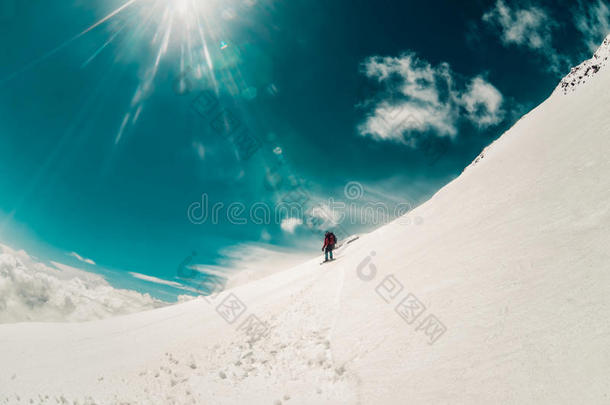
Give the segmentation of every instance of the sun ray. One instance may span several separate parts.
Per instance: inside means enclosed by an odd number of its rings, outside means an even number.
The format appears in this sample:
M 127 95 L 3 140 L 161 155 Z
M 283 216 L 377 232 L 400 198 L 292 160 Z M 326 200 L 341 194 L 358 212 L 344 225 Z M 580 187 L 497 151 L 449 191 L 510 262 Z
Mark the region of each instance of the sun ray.
M 128 7 L 136 2 L 142 0 L 129 0 L 129 1 L 113 11 L 109 14 L 101 19 L 100 20 L 89 27 L 76 36 L 75 39 L 84 35 L 110 19 Z
M 118 144 L 124 132 L 128 122 L 130 118 L 130 113 L 127 113 L 124 117 L 116 137 L 115 140 L 115 145 Z
M 81 66 L 81 69 L 85 67 L 103 51 L 117 36 L 125 27 L 126 25 L 125 23 L 121 28 L 114 33 L 105 43 L 92 54 L 92 56 L 87 59 Z
M 203 29 L 203 26 L 198 12 L 196 15 L 198 32 L 200 37 L 201 42 L 203 46 L 203 55 L 205 59 L 209 72 L 210 79 L 212 82 L 215 92 L 218 93 L 218 86 L 214 74 L 214 66 L 212 61 Z
M 83 31 L 75 35 L 56 47 L 40 56 L 6 77 L 0 81 L 0 87 L 24 72 L 36 66 L 42 62 L 68 46 L 98 26 L 109 20 L 134 3 L 142 0 L 130 0 Z

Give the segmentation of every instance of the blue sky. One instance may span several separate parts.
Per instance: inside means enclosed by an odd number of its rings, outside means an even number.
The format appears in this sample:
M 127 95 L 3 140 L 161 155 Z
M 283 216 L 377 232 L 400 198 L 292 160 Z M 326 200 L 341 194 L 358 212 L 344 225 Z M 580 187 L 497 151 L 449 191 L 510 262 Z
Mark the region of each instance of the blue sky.
M 526 112 L 546 98 L 570 67 L 589 57 L 610 29 L 609 5 L 601 1 L 553 2 L 453 1 L 278 1 L 256 0 L 225 1 L 167 0 L 26 2 L 8 1 L 0 9 L 0 242 L 26 250 L 44 260 L 57 260 L 103 274 L 114 284 L 171 299 L 183 291 L 175 288 L 180 264 L 187 263 L 213 273 L 274 265 L 265 260 L 273 253 L 286 259 L 317 254 L 324 229 L 332 228 L 344 235 L 366 231 L 424 201 L 463 170 L 483 149 Z M 265 206 L 275 215 L 277 203 L 300 201 L 302 212 L 279 211 L 279 218 L 264 219 Z M 365 208 L 384 203 L 389 216 L 380 219 Z M 208 216 L 204 216 L 202 201 L 207 201 Z M 343 211 L 331 207 L 345 202 Z

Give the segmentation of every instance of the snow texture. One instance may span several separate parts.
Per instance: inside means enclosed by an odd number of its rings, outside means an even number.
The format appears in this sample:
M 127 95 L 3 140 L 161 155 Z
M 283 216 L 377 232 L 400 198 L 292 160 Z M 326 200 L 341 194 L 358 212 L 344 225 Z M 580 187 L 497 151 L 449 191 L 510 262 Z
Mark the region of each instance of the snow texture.
M 414 211 L 340 248 L 341 259 L 319 267 L 320 258 L 216 295 L 150 311 L 83 323 L 25 323 L 0 325 L 0 403 L 143 404 L 385 404 L 495 403 L 606 404 L 610 402 L 610 271 L 610 207 L 610 113 L 610 70 L 600 69 L 566 96 L 558 91 L 517 123 L 486 150 L 483 158 Z M 412 225 L 416 216 L 425 219 L 419 226 Z

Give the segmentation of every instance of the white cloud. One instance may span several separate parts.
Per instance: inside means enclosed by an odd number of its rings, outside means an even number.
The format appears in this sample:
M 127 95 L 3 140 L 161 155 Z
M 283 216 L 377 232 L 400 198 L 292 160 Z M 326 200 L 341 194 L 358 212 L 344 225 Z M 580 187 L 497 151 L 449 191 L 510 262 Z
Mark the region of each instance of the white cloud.
M 19 252 L 0 244 L 0 318 L 0 323 L 30 321 L 85 321 L 104 318 L 116 315 L 132 313 L 162 306 L 167 304 L 148 295 L 129 290 L 117 289 L 108 284 L 102 276 L 56 262 L 47 265 L 40 262 L 23 251 Z
M 417 58 L 412 54 L 407 54 L 400 57 L 373 57 L 368 59 L 364 65 L 364 72 L 367 77 L 376 79 L 381 82 L 389 80 L 394 76 L 400 77 L 401 81 L 399 86 L 402 93 L 406 96 L 410 96 L 419 100 L 435 104 L 439 102 L 439 96 L 434 87 L 438 72 L 448 71 L 448 64 L 442 64 L 438 69 L 434 69 L 431 65 Z
M 75 252 L 72 252 L 68 254 L 68 255 L 73 257 L 80 261 L 88 264 L 95 265 L 96 263 L 92 260 L 91 259 L 82 257 L 82 256 Z
M 80 279 L 84 281 L 90 285 L 106 285 L 107 283 L 105 279 L 100 275 L 57 262 L 51 260 L 50 264 L 54 267 L 48 267 L 54 275 L 62 280 L 67 280 L 76 278 Z M 55 271 L 59 269 L 59 272 Z
M 544 49 L 552 46 L 552 38 L 551 31 L 555 23 L 543 9 L 533 6 L 521 9 L 512 9 L 502 0 L 498 0 L 493 8 L 482 16 L 484 21 L 501 29 L 501 40 L 505 45 L 509 45 L 513 44 L 526 46 L 532 49 Z
M 591 52 L 595 52 L 603 40 L 610 32 L 610 6 L 601 0 L 586 5 L 580 0 L 578 11 L 574 15 L 574 21 L 577 29 L 581 32 L 588 47 Z
M 230 247 L 222 251 L 223 259 L 221 259 L 217 265 L 211 265 L 195 264 L 188 267 L 204 274 L 209 274 L 222 277 L 227 279 L 225 288 L 231 288 L 248 283 L 267 276 L 279 271 L 289 269 L 294 266 L 302 263 L 312 257 L 308 254 L 296 253 L 294 251 L 264 244 L 242 244 Z M 195 285 L 197 280 L 194 277 Z
M 424 132 L 432 132 L 436 135 L 454 137 L 457 133 L 457 123 L 463 117 L 481 128 L 499 123 L 503 116 L 502 104 L 503 98 L 501 94 L 495 87 L 480 76 L 473 78 L 468 86 L 464 85 L 464 80 L 454 73 L 446 62 L 436 66 L 416 57 L 412 52 L 396 57 L 385 57 L 375 56 L 366 59 L 362 66 L 363 73 L 386 87 L 380 98 L 374 105 L 366 119 L 358 128 L 360 134 L 379 140 L 389 140 L 401 142 L 416 147 L 418 134 Z M 370 100 L 364 105 L 371 106 Z M 461 110 L 466 110 L 465 116 Z
M 492 85 L 479 76 L 474 78 L 468 86 L 467 90 L 461 97 L 462 105 L 467 112 L 470 120 L 481 127 L 486 127 L 500 123 L 504 117 L 504 110 L 501 108 L 503 100 L 502 94 Z
M 197 298 L 198 297 L 196 297 L 192 295 L 178 295 L 177 299 L 177 303 L 182 303 L 190 301 Z
M 302 225 L 303 221 L 299 218 L 295 218 L 291 217 L 291 218 L 283 218 L 280 225 L 282 230 L 289 233 L 294 233 L 297 227 L 301 225 Z
M 532 6 L 521 8 L 508 6 L 503 0 L 497 0 L 495 6 L 481 17 L 484 22 L 500 31 L 500 39 L 505 46 L 513 45 L 530 49 L 547 60 L 547 70 L 555 73 L 559 73 L 570 65 L 569 59 L 559 54 L 554 48 L 552 42 L 552 30 L 559 25 L 543 8 Z
M 375 139 L 380 140 L 387 140 L 404 141 L 409 139 L 405 136 L 415 131 L 423 132 L 429 130 L 434 130 L 441 135 L 447 135 L 454 136 L 457 131 L 455 127 L 456 115 L 450 106 L 439 105 L 422 106 L 412 102 L 407 102 L 393 103 L 386 101 L 381 101 L 375 106 L 374 110 L 363 124 L 359 126 L 359 130 L 362 135 L 369 135 Z
M 143 274 L 134 272 L 129 272 L 130 275 L 135 278 L 157 284 L 169 286 L 181 289 L 184 289 L 184 286 L 178 282 L 161 279 L 156 277 Z

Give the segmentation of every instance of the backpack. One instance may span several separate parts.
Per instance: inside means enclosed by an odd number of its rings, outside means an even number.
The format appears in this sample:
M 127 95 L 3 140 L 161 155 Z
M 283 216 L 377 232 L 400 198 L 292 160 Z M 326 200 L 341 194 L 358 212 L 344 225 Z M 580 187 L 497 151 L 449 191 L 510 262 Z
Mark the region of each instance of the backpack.
M 331 232 L 328 236 L 328 244 L 333 247 L 336 243 L 336 236 Z

